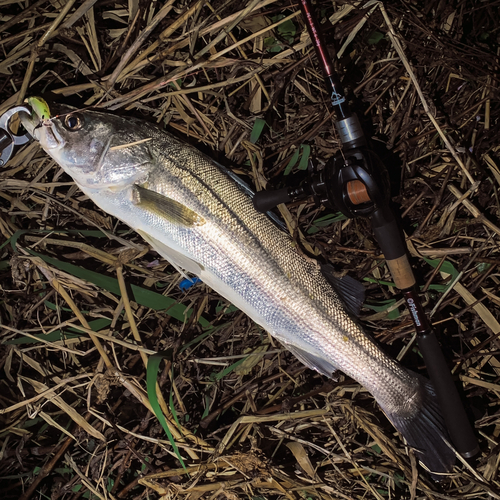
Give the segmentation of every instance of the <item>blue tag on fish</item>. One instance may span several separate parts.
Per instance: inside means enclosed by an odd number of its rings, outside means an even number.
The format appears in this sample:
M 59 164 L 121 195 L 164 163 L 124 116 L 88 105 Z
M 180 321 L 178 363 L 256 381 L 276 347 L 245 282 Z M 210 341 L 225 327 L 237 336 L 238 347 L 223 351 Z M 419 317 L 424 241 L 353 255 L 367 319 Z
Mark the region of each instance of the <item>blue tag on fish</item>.
M 187 278 L 183 280 L 179 283 L 179 287 L 181 291 L 186 291 L 197 283 L 202 281 L 197 277 L 193 277 L 191 278 Z

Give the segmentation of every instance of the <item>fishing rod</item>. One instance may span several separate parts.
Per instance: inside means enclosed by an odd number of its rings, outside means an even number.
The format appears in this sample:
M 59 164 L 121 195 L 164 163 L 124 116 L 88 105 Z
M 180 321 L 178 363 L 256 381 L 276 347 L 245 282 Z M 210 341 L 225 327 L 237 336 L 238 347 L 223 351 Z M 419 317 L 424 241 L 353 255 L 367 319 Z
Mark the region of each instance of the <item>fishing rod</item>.
M 310 0 L 300 0 L 300 8 L 322 69 L 328 94 L 337 118 L 335 126 L 342 144 L 341 151 L 328 162 L 323 170 L 312 175 L 308 182 L 297 188 L 283 188 L 278 190 L 262 191 L 255 195 L 254 204 L 257 211 L 266 212 L 278 204 L 307 198 L 313 196 L 316 202 L 330 208 L 338 210 L 349 218 L 362 217 L 370 218 L 373 233 L 383 253 L 396 287 L 400 289 L 416 330 L 418 344 L 438 398 L 440 407 L 453 444 L 462 457 L 471 458 L 479 451 L 478 443 L 468 419 L 457 390 L 432 327 L 425 313 L 419 297 L 415 278 L 407 254 L 407 248 L 393 213 L 389 206 L 390 190 L 387 170 L 379 158 L 369 147 L 366 137 L 356 114 L 350 108 L 343 87 L 335 70 L 313 12 Z

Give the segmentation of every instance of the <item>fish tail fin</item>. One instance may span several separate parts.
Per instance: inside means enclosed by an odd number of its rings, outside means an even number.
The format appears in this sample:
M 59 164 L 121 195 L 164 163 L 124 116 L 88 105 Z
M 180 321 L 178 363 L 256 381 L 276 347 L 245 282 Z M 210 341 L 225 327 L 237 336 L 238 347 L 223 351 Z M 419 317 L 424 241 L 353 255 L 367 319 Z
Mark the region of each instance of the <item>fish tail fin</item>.
M 387 416 L 394 426 L 402 435 L 410 446 L 414 449 L 418 458 L 430 472 L 434 480 L 440 479 L 439 474 L 451 472 L 456 460 L 456 454 L 451 446 L 446 427 L 441 412 L 435 391 L 430 381 L 419 375 L 412 373 L 420 381 L 420 387 L 412 406 L 411 411 L 405 411 L 405 415 L 395 412 L 391 413 L 386 411 Z

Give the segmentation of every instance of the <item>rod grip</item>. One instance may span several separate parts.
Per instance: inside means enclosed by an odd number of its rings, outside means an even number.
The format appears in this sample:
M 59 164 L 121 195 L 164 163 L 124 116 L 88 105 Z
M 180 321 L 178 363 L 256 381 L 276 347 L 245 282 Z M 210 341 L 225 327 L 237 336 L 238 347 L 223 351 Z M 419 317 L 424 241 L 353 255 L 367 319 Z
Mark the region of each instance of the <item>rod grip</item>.
M 415 285 L 415 279 L 407 256 L 405 243 L 400 232 L 396 221 L 388 208 L 384 207 L 374 212 L 371 219 L 373 232 L 378 243 L 383 253 L 396 286 L 402 290 L 410 288 Z
M 440 405 L 442 413 L 449 431 L 450 437 L 458 452 L 467 459 L 473 456 L 479 451 L 478 443 L 468 419 L 445 359 L 435 335 L 431 332 L 418 335 L 418 344 L 426 365 L 431 380 L 436 392 Z
M 392 259 L 385 259 L 388 266 L 394 281 L 396 287 L 402 290 L 413 287 L 416 283 L 412 269 L 408 258 L 406 254 L 398 258 Z

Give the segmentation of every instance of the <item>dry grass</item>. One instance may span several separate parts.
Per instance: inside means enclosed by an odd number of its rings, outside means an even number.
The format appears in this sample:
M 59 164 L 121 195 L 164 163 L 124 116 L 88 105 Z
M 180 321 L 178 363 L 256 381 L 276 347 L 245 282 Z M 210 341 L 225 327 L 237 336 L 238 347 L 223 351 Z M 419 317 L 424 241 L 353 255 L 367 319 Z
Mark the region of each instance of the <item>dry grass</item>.
M 476 426 L 482 453 L 469 464 L 461 463 L 441 485 L 429 481 L 366 390 L 342 375 L 330 381 L 306 369 L 250 320 L 201 283 L 185 292 L 178 289 L 182 277 L 150 251 L 140 237 L 97 209 L 34 143 L 22 149 L 0 173 L 1 285 L 2 289 L 0 361 L 4 376 L 0 383 L 0 479 L 4 498 L 173 498 L 188 499 L 207 498 L 464 499 L 499 498 L 500 368 L 499 222 L 500 204 L 498 2 L 417 3 L 318 2 L 328 38 L 339 55 L 338 68 L 391 174 L 394 206 L 401 208 L 401 219 L 426 303 Z M 154 121 L 201 147 L 259 187 L 283 182 L 283 173 L 298 148 L 322 164 L 339 149 L 321 75 L 296 4 L 271 0 L 240 2 L 129 2 L 41 0 L 24 9 L 8 0 L 2 0 L 1 112 L 28 96 L 50 90 L 76 106 L 98 106 Z M 328 214 L 310 203 L 289 205 L 288 222 L 305 233 L 310 250 L 367 284 L 368 302 L 379 306 L 376 310 L 363 309 L 363 322 L 390 353 L 412 368 L 423 371 L 408 315 L 404 312 L 366 220 L 334 221 L 322 226 L 314 221 Z M 161 407 L 187 469 L 182 467 L 152 410 L 146 391 L 145 363 L 151 354 L 166 350 L 158 378 Z M 255 144 L 249 140 L 260 118 L 268 124 Z

